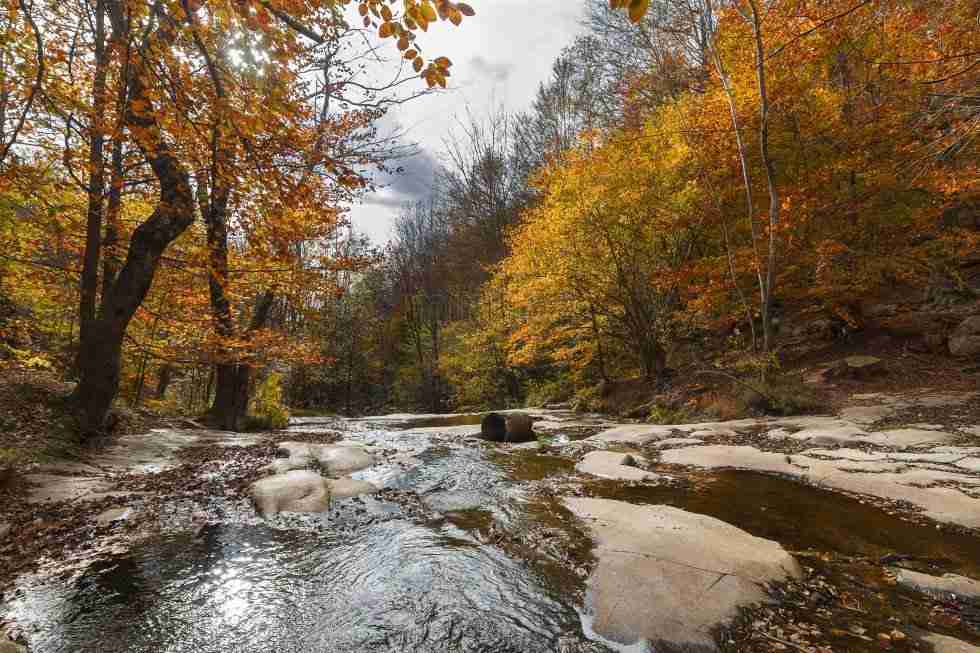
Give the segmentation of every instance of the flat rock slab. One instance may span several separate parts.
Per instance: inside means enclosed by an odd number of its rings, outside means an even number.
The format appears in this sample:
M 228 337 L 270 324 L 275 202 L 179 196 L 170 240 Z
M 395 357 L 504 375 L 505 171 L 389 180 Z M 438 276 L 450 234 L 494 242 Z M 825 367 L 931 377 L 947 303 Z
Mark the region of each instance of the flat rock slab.
M 911 448 L 950 443 L 955 439 L 954 435 L 940 431 L 928 429 L 905 428 L 872 433 L 865 437 L 858 439 L 864 442 L 884 447 L 899 448 Z
M 260 515 L 267 517 L 283 512 L 305 512 L 314 513 L 327 511 L 330 503 L 330 482 L 315 472 L 308 470 L 295 470 L 261 479 L 251 485 L 250 495 Z
M 959 487 L 971 488 L 980 485 L 980 477 L 930 466 L 917 466 L 913 461 L 942 455 L 941 460 L 951 462 L 951 454 L 907 453 L 878 454 L 850 453 L 844 464 L 837 460 L 759 451 L 751 446 L 710 445 L 665 451 L 660 462 L 708 468 L 726 468 L 778 474 L 831 489 L 909 503 L 919 507 L 925 515 L 937 521 L 953 523 L 970 528 L 980 528 L 980 500 L 962 491 Z M 899 472 L 894 471 L 894 462 L 908 462 L 908 468 Z M 854 460 L 865 461 L 866 467 L 860 471 L 854 471 Z M 835 455 L 841 451 L 824 450 L 820 452 Z M 880 460 L 880 467 L 876 467 L 875 460 Z
M 968 643 L 958 639 L 933 633 L 929 633 L 921 639 L 932 645 L 934 653 L 980 653 L 980 647 Z
M 586 454 L 576 466 L 577 471 L 602 478 L 629 481 L 655 481 L 665 478 L 658 474 L 637 468 L 637 458 L 629 454 L 607 451 L 594 451 Z
M 653 446 L 659 449 L 677 448 L 680 447 L 703 444 L 703 440 L 696 438 L 669 438 L 667 439 L 658 441 Z
M 895 573 L 897 583 L 902 586 L 913 590 L 945 598 L 949 595 L 972 601 L 980 600 L 980 581 L 955 574 L 945 574 L 941 576 L 935 576 L 901 568 L 892 568 L 891 572 Z
M 28 493 L 27 502 L 34 503 L 82 500 L 90 496 L 109 491 L 114 485 L 105 478 L 93 477 L 65 476 L 45 474 L 28 474 L 25 478 L 33 486 Z
M 736 616 L 738 607 L 767 600 L 761 584 L 802 576 L 798 564 L 778 543 L 755 537 L 723 521 L 668 506 L 641 506 L 606 499 L 568 498 L 564 504 L 589 526 L 596 542 L 595 554 L 599 561 L 589 580 L 589 605 L 594 616 L 590 627 L 607 640 L 627 645 L 645 641 L 655 647 L 667 643 L 689 650 L 717 650 L 709 631 L 717 624 L 728 622 Z
M 616 443 L 640 446 L 656 441 L 673 437 L 674 431 L 671 427 L 636 424 L 628 424 L 605 430 L 586 439 L 606 443 Z

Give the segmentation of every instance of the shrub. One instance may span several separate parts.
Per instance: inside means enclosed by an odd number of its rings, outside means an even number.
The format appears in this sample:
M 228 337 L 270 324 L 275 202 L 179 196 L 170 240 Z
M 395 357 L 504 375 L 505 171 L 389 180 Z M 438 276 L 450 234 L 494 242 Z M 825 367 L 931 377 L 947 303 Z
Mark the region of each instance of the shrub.
M 290 413 L 288 409 L 282 402 L 282 376 L 277 373 L 270 373 L 259 385 L 256 390 L 250 413 L 246 419 L 246 428 L 250 430 L 276 430 L 285 428 L 288 424 Z

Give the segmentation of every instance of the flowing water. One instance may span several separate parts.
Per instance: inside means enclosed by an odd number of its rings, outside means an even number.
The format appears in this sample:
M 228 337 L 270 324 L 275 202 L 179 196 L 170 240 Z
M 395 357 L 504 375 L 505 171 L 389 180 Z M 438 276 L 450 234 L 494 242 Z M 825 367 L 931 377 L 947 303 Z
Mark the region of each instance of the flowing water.
M 571 458 L 529 450 L 511 451 L 464 437 L 476 420 L 473 416 L 399 418 L 372 421 L 300 419 L 293 428 L 308 431 L 340 429 L 346 438 L 384 450 L 384 463 L 356 475 L 386 488 L 376 497 L 339 500 L 324 515 L 282 516 L 263 523 L 244 501 L 215 496 L 206 509 L 218 518 L 198 533 L 186 523 L 189 509 L 174 505 L 172 526 L 119 552 L 60 573 L 44 571 L 21 578 L 0 607 L 0 618 L 15 626 L 33 653 L 149 653 L 451 651 L 470 652 L 609 651 L 582 634 L 583 579 L 591 562 L 589 538 L 562 507 L 556 495 L 574 493 L 638 503 L 665 503 L 720 518 L 757 535 L 780 541 L 792 551 L 812 550 L 868 558 L 901 553 L 948 570 L 980 577 L 980 540 L 906 522 L 857 500 L 768 476 L 730 472 L 702 476 L 699 481 L 665 487 L 631 486 L 576 477 Z M 905 612 L 881 610 L 880 619 L 909 616 Z

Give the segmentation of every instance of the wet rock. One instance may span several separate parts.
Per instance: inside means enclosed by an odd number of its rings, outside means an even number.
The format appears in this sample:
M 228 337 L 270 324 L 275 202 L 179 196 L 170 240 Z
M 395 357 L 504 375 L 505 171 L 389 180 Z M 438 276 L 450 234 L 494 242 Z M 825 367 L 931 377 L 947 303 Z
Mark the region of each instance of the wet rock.
M 379 489 L 373 484 L 366 481 L 346 478 L 328 480 L 331 498 L 344 498 L 376 493 Z
M 481 419 L 481 432 L 480 437 L 485 440 L 497 442 L 526 442 L 536 439 L 533 430 L 533 421 L 529 415 L 522 413 L 489 413 Z
M 27 648 L 5 638 L 0 638 L 0 653 L 27 653 Z
M 767 600 L 761 584 L 802 575 L 796 562 L 778 543 L 758 538 L 717 519 L 667 506 L 639 506 L 613 500 L 570 498 L 564 504 L 588 525 L 595 538 L 598 563 L 589 579 L 588 606 L 591 612 L 589 627 L 604 638 L 627 646 L 645 641 L 656 647 L 671 644 L 683 650 L 716 650 L 710 629 L 735 617 L 738 607 Z
M 276 460 L 266 467 L 266 471 L 275 474 L 281 474 L 291 470 L 306 468 L 317 464 L 323 471 L 332 476 L 345 475 L 372 466 L 375 462 L 374 456 L 360 446 L 348 443 L 322 444 L 299 442 L 283 442 L 278 445 L 279 451 L 287 454 L 288 458 Z
M 667 439 L 674 435 L 674 431 L 671 427 L 637 424 L 629 424 L 607 429 L 586 439 L 607 443 L 617 443 L 641 446 L 657 440 Z
M 629 454 L 607 451 L 594 451 L 586 454 L 576 466 L 577 471 L 602 478 L 629 481 L 654 481 L 664 479 L 661 475 L 637 468 L 637 458 Z
M 962 357 L 980 356 L 980 316 L 973 316 L 963 321 L 950 336 L 948 341 L 950 353 L 955 356 Z
M 980 647 L 975 646 L 966 642 L 950 637 L 933 633 L 929 633 L 921 639 L 932 646 L 934 653 L 980 653 Z
M 260 515 L 267 517 L 283 512 L 325 512 L 330 506 L 330 483 L 323 477 L 313 471 L 305 470 L 294 470 L 283 474 L 267 477 L 253 483 L 250 489 L 250 495 Z
M 107 525 L 119 521 L 124 521 L 130 518 L 133 513 L 133 509 L 130 507 L 116 507 L 104 511 L 95 517 L 95 522 L 100 525 Z
M 955 574 L 945 574 L 941 576 L 934 576 L 910 570 L 898 568 L 890 568 L 896 577 L 896 582 L 901 586 L 924 593 L 934 595 L 940 598 L 945 599 L 952 595 L 957 598 L 966 599 L 972 601 L 980 600 L 980 581 Z
M 867 495 L 887 500 L 912 504 L 922 509 L 923 513 L 934 520 L 953 523 L 970 528 L 980 528 L 980 499 L 960 490 L 980 487 L 980 477 L 954 471 L 955 467 L 936 469 L 935 464 L 952 462 L 963 458 L 955 454 L 884 454 L 880 466 L 869 462 L 859 471 L 848 470 L 852 464 L 804 455 L 790 455 L 760 451 L 750 446 L 709 445 L 666 451 L 660 456 L 663 463 L 695 466 L 712 469 L 739 469 L 767 473 L 774 473 L 842 492 Z M 840 453 L 853 450 L 826 450 L 827 457 L 839 456 L 848 460 L 877 460 L 876 455 L 859 452 L 845 455 Z M 909 462 L 907 469 L 895 472 L 894 461 Z M 927 464 L 915 465 L 918 460 L 929 460 Z

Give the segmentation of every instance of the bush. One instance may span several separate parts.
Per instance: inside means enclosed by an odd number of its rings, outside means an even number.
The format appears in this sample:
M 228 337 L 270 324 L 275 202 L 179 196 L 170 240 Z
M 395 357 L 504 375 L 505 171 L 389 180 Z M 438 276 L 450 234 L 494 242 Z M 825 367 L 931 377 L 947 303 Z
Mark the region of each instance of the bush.
M 276 430 L 286 428 L 291 414 L 282 401 L 282 376 L 277 373 L 270 373 L 257 388 L 250 412 L 246 419 L 246 430 Z
M 817 395 L 796 376 L 788 375 L 769 379 L 765 384 L 756 384 L 755 388 L 744 388 L 739 397 L 739 401 L 746 411 L 783 416 L 795 415 L 819 412 L 824 408 L 824 404 Z

